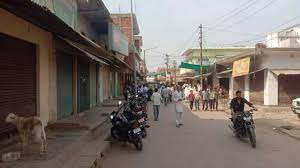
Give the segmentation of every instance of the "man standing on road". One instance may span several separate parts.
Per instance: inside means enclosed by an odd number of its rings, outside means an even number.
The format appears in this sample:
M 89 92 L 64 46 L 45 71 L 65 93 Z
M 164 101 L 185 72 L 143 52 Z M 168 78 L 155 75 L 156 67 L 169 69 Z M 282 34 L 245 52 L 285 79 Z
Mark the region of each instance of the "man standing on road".
M 173 94 L 173 100 L 175 105 L 176 119 L 176 127 L 178 128 L 183 125 L 182 122 L 183 108 L 181 102 L 183 99 L 183 94 L 180 87 L 178 85 L 174 93 Z
M 193 110 L 193 105 L 195 101 L 195 96 L 192 89 L 191 91 L 190 89 L 190 95 L 189 93 L 188 99 L 190 103 L 190 109 Z
M 196 90 L 195 97 L 195 105 L 196 111 L 199 110 L 200 110 L 200 90 L 199 92 L 197 88 Z
M 211 87 L 209 90 L 209 103 L 210 111 L 214 110 L 215 108 L 215 92 Z
M 203 110 L 207 111 L 208 109 L 209 96 L 208 91 L 207 89 L 203 89 L 202 93 L 202 97 L 203 103 L 202 101 L 203 106 L 202 104 L 202 110 Z
M 159 120 L 160 106 L 162 97 L 161 96 L 159 92 L 158 94 L 158 90 L 159 89 L 155 88 L 154 92 L 151 97 L 151 99 L 153 102 L 153 109 L 155 121 L 158 121 Z
M 169 102 L 169 95 L 170 97 L 169 91 L 169 87 L 168 86 L 164 88 L 162 92 L 163 92 L 162 96 L 163 96 L 165 106 L 167 106 Z

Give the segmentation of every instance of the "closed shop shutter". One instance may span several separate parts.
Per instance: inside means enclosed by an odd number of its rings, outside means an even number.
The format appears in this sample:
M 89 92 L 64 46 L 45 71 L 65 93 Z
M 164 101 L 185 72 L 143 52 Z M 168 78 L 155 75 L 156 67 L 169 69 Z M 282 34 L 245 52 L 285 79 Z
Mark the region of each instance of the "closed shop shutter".
M 90 66 L 90 106 L 93 107 L 97 105 L 97 67 L 95 63 L 91 63 Z
M 250 101 L 255 104 L 264 104 L 264 71 L 261 71 L 250 75 Z
M 300 75 L 280 75 L 278 76 L 279 88 L 279 104 L 282 105 L 291 105 L 293 99 L 299 98 L 300 96 L 300 88 L 299 90 L 300 82 Z
M 3 34 L 0 34 L 0 100 L 0 134 L 3 135 L 14 128 L 10 125 L 5 123 L 4 120 L 8 113 L 12 112 L 18 115 L 23 116 L 36 116 L 36 49 L 35 45 L 24 41 L 7 36 Z
M 61 119 L 67 117 L 71 115 L 73 111 L 73 94 L 72 90 L 73 74 L 73 57 L 70 55 L 63 53 L 58 52 L 57 55 L 57 115 L 58 119 Z
M 78 67 L 78 71 L 77 75 L 78 75 L 77 79 L 78 95 L 77 99 L 78 101 L 77 106 L 78 104 L 78 112 L 82 112 L 89 109 L 90 107 L 90 73 L 89 64 L 88 60 L 86 60 L 80 57 L 78 57 L 78 61 L 77 65 Z
M 106 67 L 103 67 L 102 71 L 103 77 L 102 76 L 103 82 L 103 99 L 105 100 L 109 98 L 109 89 L 110 91 L 109 84 L 109 79 L 110 81 L 109 76 L 109 72 L 108 67 L 104 66 Z

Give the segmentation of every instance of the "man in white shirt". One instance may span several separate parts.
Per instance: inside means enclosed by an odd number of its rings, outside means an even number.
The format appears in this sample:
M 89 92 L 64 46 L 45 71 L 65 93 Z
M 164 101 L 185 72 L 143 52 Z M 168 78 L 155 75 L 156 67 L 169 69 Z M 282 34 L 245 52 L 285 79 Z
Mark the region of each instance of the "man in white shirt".
M 170 92 L 169 87 L 165 87 L 167 88 L 164 88 L 162 92 L 164 94 L 162 94 L 164 101 L 165 106 L 167 106 L 169 102 L 169 98 Z
M 178 128 L 183 125 L 182 122 L 183 108 L 181 102 L 183 99 L 183 94 L 180 87 L 178 86 L 176 91 L 173 94 L 173 99 L 175 107 L 176 117 L 176 127 Z
M 159 92 L 158 94 L 158 90 L 159 89 L 155 88 L 154 92 L 151 97 L 151 99 L 153 102 L 153 108 L 155 121 L 158 121 L 159 120 L 160 106 L 162 97 L 161 96 Z

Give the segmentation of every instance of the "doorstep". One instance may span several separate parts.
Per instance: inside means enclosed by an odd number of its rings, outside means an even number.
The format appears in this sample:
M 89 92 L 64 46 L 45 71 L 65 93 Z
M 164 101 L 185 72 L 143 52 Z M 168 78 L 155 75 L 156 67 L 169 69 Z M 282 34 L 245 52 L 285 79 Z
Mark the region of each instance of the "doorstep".
M 59 120 L 53 123 L 48 124 L 47 128 L 51 129 L 55 129 L 70 130 L 74 129 L 83 130 L 93 130 L 108 122 L 110 122 L 109 119 L 109 115 L 112 111 L 117 110 L 117 106 L 97 106 L 81 113 L 79 113 L 76 115 L 71 116 L 67 118 Z

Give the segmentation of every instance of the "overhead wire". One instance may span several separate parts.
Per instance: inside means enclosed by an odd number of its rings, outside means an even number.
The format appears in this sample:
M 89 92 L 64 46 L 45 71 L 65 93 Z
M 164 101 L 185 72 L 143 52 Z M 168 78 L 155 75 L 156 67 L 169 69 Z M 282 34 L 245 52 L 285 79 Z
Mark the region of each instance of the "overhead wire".
M 251 14 L 244 17 L 236 22 L 235 21 L 232 25 L 231 23 L 230 25 L 225 27 L 225 29 L 230 28 L 237 24 L 239 24 L 248 20 L 248 18 L 252 17 L 258 14 L 262 11 L 274 4 L 274 3 L 278 1 L 279 0 L 270 0 L 272 1 L 268 1 L 270 2 L 261 8 L 252 13 Z
M 231 43 L 223 44 L 224 45 L 232 45 L 240 43 L 245 43 L 254 41 L 262 39 L 265 39 L 268 33 L 273 31 L 277 30 L 277 29 L 287 25 L 288 24 L 300 18 L 300 15 L 296 16 L 288 20 L 287 21 L 280 24 L 270 29 L 269 31 L 262 33 L 257 34 L 258 36 L 258 38 L 253 38 L 239 41 Z
M 173 53 L 177 53 L 180 52 L 185 49 L 187 45 L 189 45 L 191 41 L 192 41 L 195 36 L 195 34 L 196 36 L 199 29 L 198 26 L 193 32 L 191 36 L 186 40 L 184 41 L 183 45 L 179 46 L 174 52 L 173 50 Z
M 228 21 L 233 19 L 241 13 L 255 5 L 258 1 L 259 3 L 259 0 L 253 0 L 248 3 L 245 4 L 247 5 L 243 5 L 244 7 L 241 6 L 240 9 L 231 15 L 222 19 L 220 22 L 216 22 L 216 24 L 213 24 L 215 25 L 209 27 L 207 31 L 209 31 L 213 30 L 218 26 L 224 23 L 228 22 Z
M 246 2 L 233 9 L 228 12 L 227 12 L 223 15 L 213 20 L 217 21 L 222 19 L 227 16 L 236 11 L 241 7 L 246 5 L 255 0 L 250 0 Z M 210 25 L 214 25 L 212 24 L 207 24 Z M 215 22 L 214 24 L 216 24 Z

